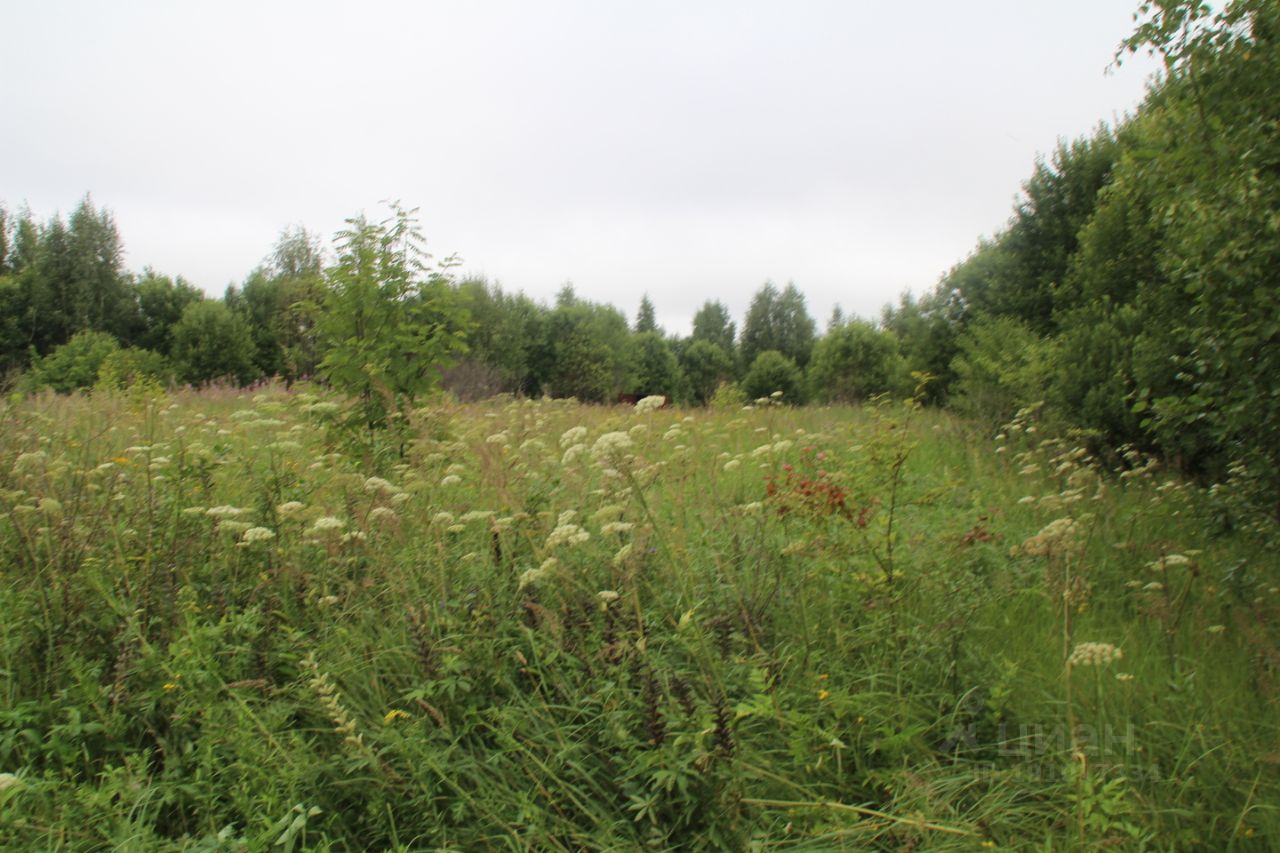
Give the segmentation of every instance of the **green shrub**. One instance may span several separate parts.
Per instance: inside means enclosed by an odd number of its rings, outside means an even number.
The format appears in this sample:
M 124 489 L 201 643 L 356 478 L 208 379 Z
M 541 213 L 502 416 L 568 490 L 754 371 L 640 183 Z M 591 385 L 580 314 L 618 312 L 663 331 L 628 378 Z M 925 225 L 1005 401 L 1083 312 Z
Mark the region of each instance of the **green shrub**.
M 152 351 L 134 347 L 129 347 L 111 352 L 103 361 L 99 368 L 97 376 L 97 387 L 113 390 L 123 390 L 142 384 L 162 388 L 168 386 L 172 381 L 173 373 L 168 361 L 160 354 Z
M 100 368 L 108 358 L 119 351 L 119 344 L 113 336 L 104 332 L 86 331 L 79 333 L 44 357 L 34 359 L 25 383 L 28 390 L 34 391 L 48 388 L 63 393 L 90 387 L 97 381 Z
M 783 395 L 782 399 L 789 404 L 802 404 L 805 400 L 803 378 L 801 371 L 794 361 L 776 350 L 768 350 L 761 353 L 756 357 L 742 383 L 743 390 L 750 399 L 769 397 L 776 392 L 781 391 Z

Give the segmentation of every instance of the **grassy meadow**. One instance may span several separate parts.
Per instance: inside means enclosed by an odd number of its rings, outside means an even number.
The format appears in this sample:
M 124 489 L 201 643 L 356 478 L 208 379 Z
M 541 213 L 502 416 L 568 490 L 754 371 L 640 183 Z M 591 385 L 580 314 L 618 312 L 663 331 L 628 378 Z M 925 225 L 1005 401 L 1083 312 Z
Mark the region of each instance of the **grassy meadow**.
M 1246 524 L 1228 493 L 1184 486 L 1135 453 L 1101 466 L 1069 441 L 1041 439 L 1034 411 L 1002 430 L 982 430 L 949 414 L 896 402 L 859 408 L 652 410 L 524 400 L 432 405 L 415 413 L 403 454 L 364 454 L 332 426 L 341 403 L 312 388 L 42 396 L 0 403 L 0 847 L 10 850 L 142 851 L 449 850 L 1268 850 L 1280 848 L 1280 574 L 1262 533 Z

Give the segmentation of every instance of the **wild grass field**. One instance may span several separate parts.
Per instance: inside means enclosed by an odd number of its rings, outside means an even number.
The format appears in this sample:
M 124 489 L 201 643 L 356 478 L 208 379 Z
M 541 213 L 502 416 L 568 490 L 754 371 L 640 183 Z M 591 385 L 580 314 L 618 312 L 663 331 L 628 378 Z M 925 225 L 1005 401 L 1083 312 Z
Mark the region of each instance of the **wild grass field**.
M 856 408 L 642 409 L 527 400 L 432 405 L 415 414 L 403 457 L 359 454 L 331 426 L 339 403 L 313 390 L 269 387 L 252 392 L 98 394 L 11 399 L 0 408 L 0 840 L 4 850 L 148 851 L 443 850 L 1266 850 L 1280 848 L 1280 579 L 1274 555 L 1224 491 L 1183 485 L 1137 454 L 1100 463 L 1067 440 L 1042 440 L 1033 410 L 1000 432 L 898 401 Z

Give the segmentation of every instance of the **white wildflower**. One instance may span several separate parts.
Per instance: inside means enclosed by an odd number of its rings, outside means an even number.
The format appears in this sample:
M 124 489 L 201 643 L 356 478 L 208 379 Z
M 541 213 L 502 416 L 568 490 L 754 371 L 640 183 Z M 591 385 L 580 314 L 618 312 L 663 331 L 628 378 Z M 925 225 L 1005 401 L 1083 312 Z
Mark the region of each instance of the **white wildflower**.
M 547 538 L 545 547 L 549 549 L 565 545 L 578 545 L 590 540 L 590 535 L 587 531 L 575 524 L 563 524 L 556 527 Z
M 1190 564 L 1191 560 L 1188 556 L 1181 554 L 1169 554 L 1161 557 L 1157 560 L 1147 564 L 1150 569 L 1157 571 L 1164 571 L 1171 567 L 1182 566 Z
M 519 579 L 519 589 L 523 590 L 524 588 L 537 583 L 549 575 L 557 568 L 559 564 L 557 558 L 547 558 L 537 569 L 529 569 L 522 573 Z
M 640 399 L 635 405 L 635 411 L 638 413 L 645 413 L 654 411 L 663 408 L 666 404 L 666 397 L 659 395 L 651 395 Z
M 233 506 L 227 505 L 221 505 L 210 508 L 206 510 L 206 514 L 211 517 L 218 518 L 233 518 L 245 514 L 247 510 Z
M 600 436 L 594 443 L 591 450 L 593 457 L 598 461 L 614 458 L 624 453 L 633 446 L 632 438 L 626 432 L 614 431 Z
M 597 524 L 603 524 L 620 518 L 624 512 L 624 507 L 614 504 L 608 504 L 600 508 L 591 515 L 591 521 Z
M 240 541 L 246 544 L 250 544 L 269 541 L 275 538 L 274 532 L 267 528 L 263 527 L 252 527 L 244 531 Z
M 1075 646 L 1068 660 L 1068 666 L 1103 666 L 1122 658 L 1123 654 L 1120 648 L 1108 643 L 1086 642 Z
M 587 428 L 579 425 L 566 430 L 561 436 L 559 442 L 561 448 L 566 448 L 581 443 L 588 433 Z
M 600 528 L 603 535 L 620 534 L 631 531 L 634 527 L 634 523 L 617 521 L 613 521 L 605 524 Z
M 400 489 L 385 479 L 380 477 L 373 476 L 366 479 L 364 483 L 364 491 L 371 493 L 377 493 L 387 495 L 398 493 Z
M 276 510 L 278 515 L 282 517 L 287 517 L 296 514 L 306 507 L 302 502 L 296 501 L 288 501 L 277 506 Z
M 312 528 L 317 533 L 341 530 L 346 526 L 344 521 L 338 518 L 330 516 L 323 516 L 316 519 Z
M 439 485 L 447 487 L 462 483 L 461 477 L 455 474 L 449 474 L 442 478 Z
M 567 467 L 575 462 L 587 452 L 588 448 L 586 444 L 582 443 L 578 443 L 573 445 L 566 450 L 561 459 L 561 465 Z
M 1024 541 L 1020 549 L 1022 553 L 1034 556 L 1048 556 L 1061 553 L 1078 546 L 1083 532 L 1081 525 L 1072 517 L 1062 517 L 1051 522 L 1035 535 Z

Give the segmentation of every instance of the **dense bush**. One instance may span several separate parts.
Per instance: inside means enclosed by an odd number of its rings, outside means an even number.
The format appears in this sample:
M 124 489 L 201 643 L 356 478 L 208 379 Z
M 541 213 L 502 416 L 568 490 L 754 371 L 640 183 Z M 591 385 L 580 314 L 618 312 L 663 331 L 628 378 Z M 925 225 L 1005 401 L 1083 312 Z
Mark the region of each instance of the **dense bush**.
M 766 398 L 778 392 L 782 392 L 782 398 L 786 403 L 798 405 L 804 403 L 806 398 L 802 372 L 793 361 L 781 353 L 773 350 L 767 350 L 757 355 L 743 379 L 741 385 L 744 392 L 752 399 Z
M 25 385 L 32 391 L 47 388 L 61 392 L 68 392 L 78 389 L 91 387 L 97 382 L 100 369 L 106 361 L 121 349 L 114 337 L 104 332 L 83 331 L 73 336 L 70 341 L 56 348 L 47 356 L 33 360 Z

